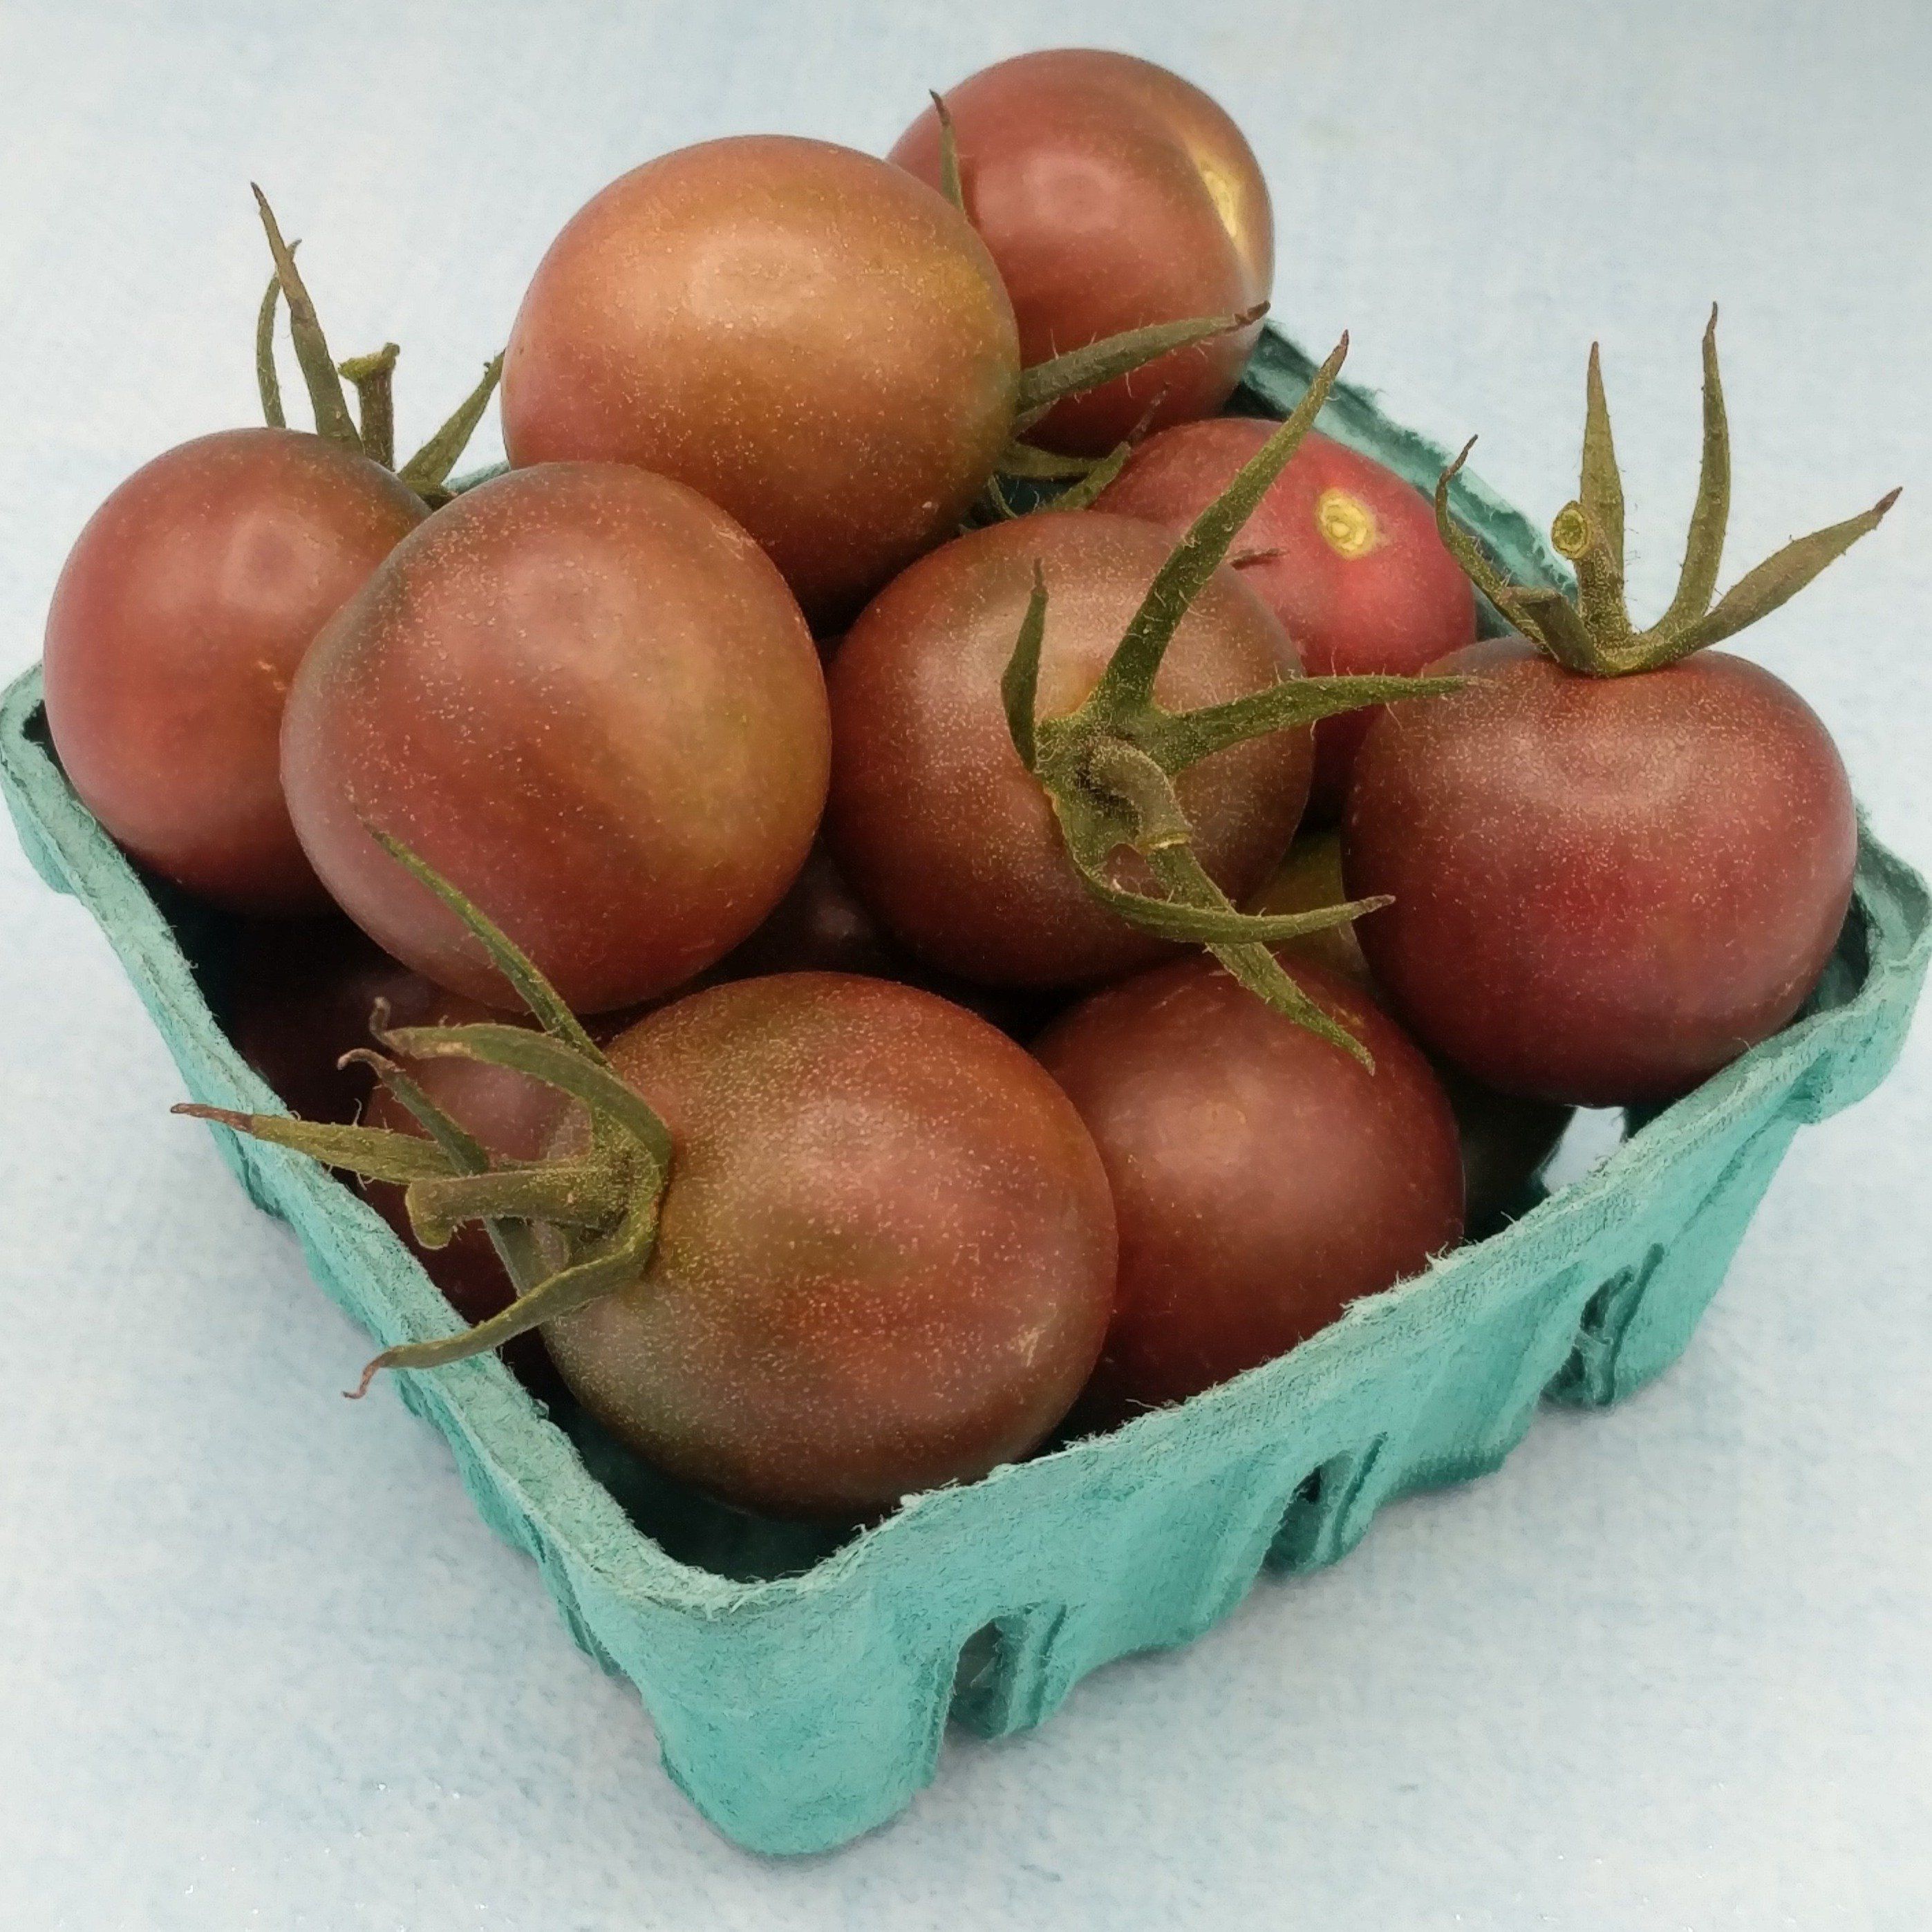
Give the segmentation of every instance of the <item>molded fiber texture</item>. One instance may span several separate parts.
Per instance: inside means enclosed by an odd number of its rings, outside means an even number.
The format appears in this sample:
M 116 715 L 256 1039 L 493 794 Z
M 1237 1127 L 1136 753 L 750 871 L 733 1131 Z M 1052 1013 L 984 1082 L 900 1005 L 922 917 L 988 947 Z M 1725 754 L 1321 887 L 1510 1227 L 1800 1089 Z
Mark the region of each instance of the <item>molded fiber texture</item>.
M 836 1546 L 802 1544 L 664 1490 L 564 1411 L 546 1411 L 492 1358 L 395 1379 L 406 1402 L 442 1432 L 484 1520 L 532 1558 L 577 1641 L 640 1690 L 670 1775 L 722 1832 L 758 1851 L 804 1853 L 833 1847 L 894 1815 L 932 1776 L 949 1715 L 991 1735 L 1038 1724 L 1088 1671 L 1129 1652 L 1188 1642 L 1231 1611 L 1265 1566 L 1299 1572 L 1346 1554 L 1390 1498 L 1490 1471 L 1527 1430 L 1540 1399 L 1606 1405 L 1655 1376 L 1682 1351 L 1796 1129 L 1861 1099 L 1892 1066 L 1926 969 L 1931 923 L 1924 882 L 1867 834 L 1845 932 L 1819 992 L 1801 1018 L 1686 1099 L 1640 1124 L 1604 1162 L 1490 1238 L 1448 1254 L 1422 1277 L 1366 1301 L 1290 1355 L 1186 1403 L 962 1486 L 913 1498 L 884 1522 Z M 0 707 L 0 781 L 28 856 L 50 886 L 76 895 L 102 926 L 198 1100 L 258 1112 L 279 1106 L 224 1038 L 207 994 L 220 981 L 220 922 L 142 878 L 75 797 L 47 748 L 37 670 L 19 680 Z M 446 1333 L 454 1317 L 412 1258 L 358 1196 L 306 1160 L 213 1130 L 250 1196 L 296 1230 L 316 1280 L 382 1345 Z M 1324 430 L 1431 488 L 1444 453 L 1383 418 L 1368 392 L 1340 386 L 1324 413 Z M 1556 583 L 1563 572 L 1531 526 L 1466 471 L 1457 479 L 1457 512 L 1515 575 Z M 1272 333 L 1263 338 L 1236 408 L 1280 416 L 1299 398 L 1312 365 Z

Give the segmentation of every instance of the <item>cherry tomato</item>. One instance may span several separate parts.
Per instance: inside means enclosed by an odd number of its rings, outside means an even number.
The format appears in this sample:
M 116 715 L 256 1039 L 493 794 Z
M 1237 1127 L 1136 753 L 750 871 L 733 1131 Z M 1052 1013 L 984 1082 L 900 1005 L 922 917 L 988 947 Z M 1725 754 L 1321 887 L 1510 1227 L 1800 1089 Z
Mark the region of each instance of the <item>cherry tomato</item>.
M 1393 893 L 1395 904 L 1362 922 L 1360 938 L 1378 981 L 1423 1041 L 1479 1079 L 1504 1090 L 1583 1106 L 1624 1105 L 1674 1098 L 1789 1022 L 1816 982 L 1836 942 L 1849 902 L 1858 843 L 1855 808 L 1842 763 L 1821 721 L 1787 686 L 1750 661 L 1706 650 L 1663 669 L 1607 678 L 1570 674 L 1516 638 L 1482 642 L 1443 662 L 1477 681 L 1450 697 L 1394 707 L 1372 728 L 1358 758 L 1343 830 L 1343 866 L 1353 894 Z
M 1467 1224 L 1472 1230 L 1486 1231 L 1522 1204 L 1533 1180 L 1556 1150 L 1574 1116 L 1568 1106 L 1496 1092 L 1445 1061 L 1431 1060 L 1456 1118 L 1465 1174 Z M 1270 881 L 1247 902 L 1245 910 L 1257 913 L 1289 913 L 1332 905 L 1346 899 L 1339 833 L 1330 830 L 1302 835 Z M 1284 953 L 1341 974 L 1374 996 L 1375 984 L 1352 921 L 1308 934 L 1283 949 Z
M 1178 1401 L 1280 1354 L 1336 1319 L 1351 1302 L 1418 1273 L 1462 1233 L 1462 1177 L 1453 1114 L 1426 1060 L 1359 986 L 1303 961 L 1285 959 L 1303 988 L 1370 1048 L 1376 1071 L 1269 1009 L 1205 956 L 1172 962 L 1092 995 L 1043 1035 L 1035 1050 L 1092 1132 L 1114 1191 L 1121 1255 L 1116 1310 L 1084 1412 L 1096 1424 L 1114 1421 L 1139 1408 Z
M 1476 610 L 1472 585 L 1438 537 L 1431 504 L 1392 470 L 1316 432 L 1309 434 L 1246 524 L 1236 544 L 1242 578 L 1283 622 L 1312 675 L 1410 674 L 1476 638 Z M 1263 444 L 1275 425 L 1262 420 L 1230 418 L 1181 425 L 1155 436 L 1136 451 L 1120 476 L 1098 498 L 1098 506 L 1184 531 Z M 1310 819 L 1325 823 L 1339 815 L 1355 752 L 1377 712 L 1366 709 L 1322 720 L 1317 727 Z
M 974 532 L 935 551 L 896 579 L 858 618 L 830 668 L 836 751 L 827 832 L 836 858 L 865 900 L 899 938 L 930 962 L 970 979 L 1007 986 L 1066 986 L 1122 972 L 1162 956 L 1162 943 L 1126 925 L 1090 896 L 1066 854 L 1051 805 L 1011 742 L 1000 688 L 1040 564 L 1049 596 L 1038 692 L 1042 716 L 1071 712 L 1091 690 L 1172 545 L 1165 534 L 1137 520 L 1084 512 L 1037 514 Z M 1309 733 L 1302 729 L 1256 739 L 1217 754 L 1183 772 L 1177 785 L 1202 862 L 1225 890 L 1238 898 L 1260 884 L 1286 848 L 1302 811 L 1310 761 Z M 1225 568 L 1214 578 L 1181 623 L 1160 674 L 1156 697 L 1174 710 L 1227 700 L 1266 687 L 1300 669 L 1288 638 L 1252 592 Z M 1120 884 L 1155 890 L 1142 862 L 1126 854 L 1116 867 Z
M 46 628 L 44 678 L 47 724 L 68 777 L 90 810 L 136 860 L 196 895 L 244 912 L 284 914 L 321 910 L 328 902 L 292 830 L 278 774 L 278 733 L 289 682 L 320 629 L 427 512 L 422 501 L 384 469 L 310 434 L 262 428 L 223 431 L 177 446 L 143 466 L 110 494 L 81 533 L 56 584 Z
M 766 549 L 815 622 L 832 622 L 958 524 L 985 484 L 1012 426 L 1020 363 L 1012 308 L 986 248 L 945 200 L 878 159 L 822 142 L 760 136 L 712 141 L 666 155 L 621 177 L 575 215 L 544 258 L 515 321 L 502 380 L 505 442 L 514 464 L 587 458 L 630 462 L 686 483 L 728 511 Z
M 982 70 L 948 92 L 968 213 L 988 245 L 1013 302 L 1022 356 L 1029 365 L 1120 331 L 1198 316 L 1242 313 L 1268 299 L 1274 274 L 1274 226 L 1268 190 L 1255 157 L 1238 128 L 1212 98 L 1165 68 L 1125 55 L 1084 49 L 1026 54 Z M 1148 415 L 1160 425 L 1212 415 L 1233 392 L 1259 332 L 1256 326 L 1167 356 L 1124 378 L 1059 404 L 1029 436 L 1053 448 L 1099 455 L 1122 440 Z M 928 110 L 891 150 L 892 160 L 934 187 L 941 182 L 939 118 Z
M 775 1514 L 854 1517 L 889 1508 L 908 1492 L 977 1476 L 1031 1449 L 1064 1415 L 1094 1364 L 1111 1307 L 1116 1252 L 1112 1207 L 1098 1156 L 1071 1106 L 1024 1052 L 985 1023 L 927 993 L 858 976 L 796 973 L 717 986 L 657 1010 L 608 1045 L 610 1064 L 664 1118 L 676 1148 L 655 1254 L 638 1281 L 543 1328 L 552 1358 L 579 1399 L 613 1433 L 659 1466 L 728 1501 Z M 572 1126 L 554 1145 L 570 1152 L 582 1129 Z
M 748 934 L 782 896 L 808 850 L 824 798 L 829 752 L 824 681 L 806 626 L 770 562 L 725 514 L 679 484 L 616 464 L 560 464 L 514 473 L 458 498 L 404 545 L 320 638 L 290 694 L 282 761 L 289 804 L 304 847 L 338 901 L 387 950 L 452 991 L 506 1006 L 510 994 L 456 920 L 378 847 L 358 817 L 394 835 L 493 914 L 580 1012 L 631 1005 L 684 982 Z

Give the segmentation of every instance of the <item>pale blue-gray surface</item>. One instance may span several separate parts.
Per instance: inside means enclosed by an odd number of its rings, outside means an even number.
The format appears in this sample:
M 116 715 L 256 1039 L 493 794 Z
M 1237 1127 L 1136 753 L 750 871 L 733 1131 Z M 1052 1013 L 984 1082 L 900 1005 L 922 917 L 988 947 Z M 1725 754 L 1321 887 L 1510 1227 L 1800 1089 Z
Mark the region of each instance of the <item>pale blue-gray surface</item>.
M 440 1444 L 390 1399 L 342 1403 L 364 1346 L 309 1282 L 289 1238 L 245 1205 L 202 1131 L 166 1118 L 175 1076 L 98 934 L 0 838 L 0 1927 L 340 1928 L 1255 1925 L 1648 1928 L 1918 1927 L 1932 1917 L 1924 1744 L 1932 1732 L 1932 1372 L 1924 1346 L 1932 1061 L 1924 1029 L 1878 1098 L 1798 1142 L 1690 1354 L 1663 1384 L 1616 1414 L 1550 1416 L 1498 1478 L 1394 1509 L 1341 1569 L 1256 1594 L 1192 1651 L 1105 1670 L 1033 1738 L 950 1746 L 938 1782 L 899 1826 L 832 1858 L 781 1867 L 731 1850 L 667 1786 L 638 1705 L 572 1647 L 527 1568 L 473 1519 Z M 52 578 L 85 514 L 122 473 L 170 442 L 253 414 L 246 332 L 265 270 L 244 183 L 274 193 L 344 348 L 400 338 L 402 434 L 424 428 L 497 344 L 542 243 L 587 192 L 636 159 L 706 134 L 770 128 L 884 146 L 934 85 L 1029 44 L 1098 41 L 1168 60 L 1214 89 L 1251 134 L 1276 193 L 1282 318 L 1308 342 L 1352 328 L 1358 372 L 1403 416 L 1450 440 L 1480 428 L 1485 473 L 1545 513 L 1571 490 L 1584 350 L 1600 334 L 1627 472 L 1640 596 L 1667 586 L 1694 470 L 1696 332 L 1718 296 L 1738 454 L 1732 566 L 1906 482 L 1888 526 L 1752 643 L 1825 713 L 1882 834 L 1922 864 L 1932 853 L 1926 655 L 1932 20 L 1915 0 L 1844 7 L 1154 4 L 265 5 L 4 0 L 0 46 L 0 674 L 32 659 Z

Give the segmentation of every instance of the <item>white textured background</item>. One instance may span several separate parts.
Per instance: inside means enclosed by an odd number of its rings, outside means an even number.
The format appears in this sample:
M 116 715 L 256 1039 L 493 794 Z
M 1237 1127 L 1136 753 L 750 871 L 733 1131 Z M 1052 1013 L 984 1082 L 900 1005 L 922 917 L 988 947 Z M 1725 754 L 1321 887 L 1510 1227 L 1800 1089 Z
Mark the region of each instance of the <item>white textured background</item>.
M 1186 1653 L 1104 1670 L 1041 1733 L 994 1747 L 962 1738 L 908 1818 L 839 1856 L 781 1866 L 732 1850 L 668 1786 L 638 1701 L 570 1646 L 529 1566 L 472 1517 L 441 1444 L 394 1401 L 341 1402 L 365 1346 L 308 1280 L 291 1239 L 247 1206 L 201 1131 L 166 1118 L 178 1081 L 98 934 L 0 842 L 0 1927 L 421 1928 L 1095 1927 L 1918 1928 L 1932 1920 L 1931 1353 L 1927 1348 L 1932 1058 L 1925 1034 L 1873 1102 L 1800 1139 L 1688 1358 L 1662 1384 L 1607 1417 L 1550 1416 L 1497 1478 L 1391 1510 L 1339 1570 L 1258 1591 L 1229 1624 Z M 1932 346 L 1932 14 L 1920 0 L 1551 8 L 1428 0 L 1169 0 L 470 4 L 0 1 L 0 672 L 28 664 L 64 548 L 99 497 L 163 446 L 254 415 L 248 332 L 266 268 L 245 183 L 270 188 L 342 352 L 399 338 L 401 435 L 426 430 L 500 342 L 541 246 L 590 190 L 653 152 L 722 131 L 784 129 L 882 148 L 937 85 L 1024 46 L 1091 40 L 1166 59 L 1214 91 L 1252 135 L 1277 196 L 1280 317 L 1311 344 L 1354 330 L 1354 374 L 1445 440 L 1480 428 L 1486 473 L 1546 516 L 1572 489 L 1586 346 L 1600 333 L 1629 485 L 1640 594 L 1667 585 L 1695 473 L 1696 333 L 1717 295 L 1738 451 L 1732 573 L 1784 538 L 1909 486 L 1889 524 L 1751 642 L 1826 716 L 1884 836 L 1929 859 L 1928 360 Z

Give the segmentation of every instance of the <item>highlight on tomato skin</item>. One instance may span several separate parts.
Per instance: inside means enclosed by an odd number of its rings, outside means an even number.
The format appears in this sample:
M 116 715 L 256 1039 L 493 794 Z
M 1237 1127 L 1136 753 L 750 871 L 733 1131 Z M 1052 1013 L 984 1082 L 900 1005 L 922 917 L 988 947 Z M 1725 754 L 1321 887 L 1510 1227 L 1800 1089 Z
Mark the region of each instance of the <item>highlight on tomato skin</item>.
M 511 992 L 460 922 L 378 846 L 366 826 L 380 824 L 500 916 L 578 1011 L 595 1013 L 632 1005 L 680 986 L 745 938 L 783 895 L 808 852 L 824 802 L 830 745 L 823 675 L 806 625 L 775 568 L 725 513 L 679 484 L 624 464 L 586 463 L 518 470 L 460 496 L 401 548 L 320 638 L 297 675 L 284 721 L 281 773 L 303 846 L 340 905 L 388 951 L 451 991 L 506 1006 Z
M 1114 1319 L 1076 1426 L 1108 1427 L 1144 1408 L 1178 1402 L 1283 1354 L 1339 1318 L 1350 1303 L 1425 1270 L 1432 1257 L 1460 1240 L 1464 1226 L 1463 1176 L 1455 1118 L 1426 1058 L 1361 986 L 1287 954 L 1282 962 L 1310 998 L 1370 1047 L 1374 1072 L 1254 998 L 1215 962 L 1198 955 L 1160 966 L 1092 994 L 1046 1031 L 1034 1049 L 1094 1134 L 1112 1186 L 1119 1227 L 1120 1270 Z
M 1173 544 L 1166 533 L 1138 520 L 1088 511 L 1040 513 L 974 532 L 937 550 L 893 581 L 856 621 L 830 670 L 835 754 L 826 832 L 833 854 L 862 898 L 903 942 L 928 960 L 966 977 L 1011 986 L 1072 986 L 1124 972 L 1162 956 L 1167 944 L 1126 924 L 1090 895 L 1067 856 L 1051 803 L 1015 750 L 1001 701 L 1001 681 L 1040 568 L 1049 588 L 1038 700 L 1042 716 L 1072 711 L 1093 688 Z M 1238 899 L 1260 884 L 1286 848 L 1300 815 L 1311 756 L 1307 729 L 1279 730 L 1218 752 L 1180 774 L 1176 783 L 1202 864 Z M 1299 673 L 1290 640 L 1237 574 L 1219 571 L 1181 623 L 1156 681 L 1156 697 L 1174 711 L 1238 698 Z M 1129 853 L 1118 862 L 1119 880 L 1149 890 L 1144 867 Z
M 741 523 L 776 563 L 816 626 L 833 628 L 890 577 L 960 524 L 1012 432 L 1022 364 L 1012 306 L 985 244 L 944 197 L 885 161 L 826 142 L 759 135 L 710 141 L 658 158 L 611 183 L 571 219 L 539 265 L 515 320 L 503 372 L 502 418 L 510 460 L 520 466 L 559 460 L 625 461 L 695 488 Z
M 988 247 L 1012 298 L 1024 360 L 1030 364 L 1120 331 L 1196 315 L 1244 312 L 1269 299 L 1274 268 L 1274 222 L 1268 189 L 1252 149 L 1232 119 L 1210 97 L 1168 69 L 1130 56 L 1094 50 L 1060 49 L 1024 54 L 984 69 L 943 92 L 954 128 L 966 212 Z M 1168 355 L 1102 388 L 1060 402 L 1030 435 L 1049 448 L 1099 457 L 1134 431 L 1212 415 L 1233 392 L 1258 334 L 1259 324 Z M 943 180 L 938 110 L 926 109 L 892 148 L 891 160 L 936 188 Z
M 1237 549 L 1240 577 L 1285 626 L 1310 675 L 1418 673 L 1477 637 L 1477 610 L 1472 584 L 1438 536 L 1430 501 L 1391 470 L 1317 431 L 1310 432 L 1244 526 Z M 1180 425 L 1155 435 L 1132 452 L 1120 475 L 1096 499 L 1096 508 L 1147 518 L 1178 532 L 1222 490 L 1273 429 L 1265 420 L 1231 417 Z M 1316 759 L 1308 822 L 1327 824 L 1340 816 L 1354 758 L 1377 712 L 1366 709 L 1323 719 L 1316 726 Z
M 428 512 L 416 494 L 375 462 L 306 433 L 268 427 L 222 430 L 173 448 L 138 470 L 111 494 L 84 528 L 63 568 L 49 610 L 44 644 L 45 706 L 49 729 L 69 782 L 108 832 L 140 862 L 198 896 L 240 912 L 280 915 L 320 913 L 330 904 L 292 828 L 278 776 L 278 744 L 285 695 L 304 653 L 327 622 Z

